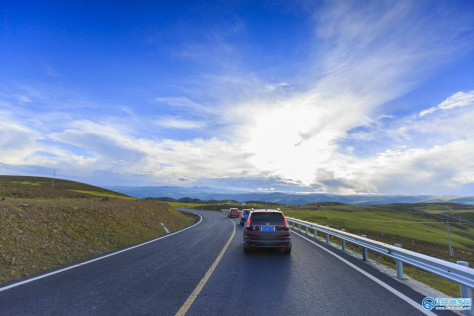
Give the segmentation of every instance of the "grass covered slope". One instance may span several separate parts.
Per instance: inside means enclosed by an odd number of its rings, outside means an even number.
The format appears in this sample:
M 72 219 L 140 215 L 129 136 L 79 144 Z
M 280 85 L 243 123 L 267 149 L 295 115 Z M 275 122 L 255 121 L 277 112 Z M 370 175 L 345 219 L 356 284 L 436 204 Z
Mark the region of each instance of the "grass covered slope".
M 135 199 L 115 192 L 70 181 L 56 180 L 54 191 L 51 187 L 51 179 L 43 178 L 0 176 L 0 283 L 6 282 L 90 257 L 145 241 L 165 234 L 161 222 L 172 232 L 192 224 L 195 219 L 179 212 L 169 205 L 162 202 Z
M 52 178 L 21 176 L 4 176 L 0 175 L 0 199 L 8 197 L 23 198 L 87 198 L 100 196 L 103 197 L 110 197 L 126 199 L 136 199 L 123 194 L 98 187 L 82 183 L 66 180 L 58 179 L 54 179 L 54 187 Z
M 447 203 L 437 204 L 421 204 L 404 204 L 368 206 L 335 205 L 320 207 L 293 209 L 284 209 L 284 213 L 289 216 L 306 220 L 339 229 L 344 228 L 349 232 L 356 234 L 365 234 L 370 238 L 388 243 L 401 243 L 405 248 L 447 260 L 460 260 L 469 261 L 474 265 L 474 225 L 470 220 L 474 214 L 474 207 L 465 205 Z M 450 223 L 451 246 L 455 249 L 455 258 L 450 258 L 448 248 L 447 219 Z

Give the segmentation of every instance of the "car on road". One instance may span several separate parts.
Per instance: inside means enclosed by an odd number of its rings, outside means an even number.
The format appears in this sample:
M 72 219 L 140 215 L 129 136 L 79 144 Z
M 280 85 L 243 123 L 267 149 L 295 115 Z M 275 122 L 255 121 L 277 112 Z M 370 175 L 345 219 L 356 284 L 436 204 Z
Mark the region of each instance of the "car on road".
M 240 217 L 240 225 L 243 226 L 247 220 L 251 211 L 251 209 L 243 209 Z
M 281 211 L 277 210 L 270 210 L 264 209 L 262 210 L 255 210 L 251 212 L 243 230 L 243 247 L 244 253 L 248 253 L 251 249 L 266 248 L 281 248 L 285 254 L 291 254 L 292 244 L 289 226 L 285 217 Z
M 239 217 L 240 213 L 238 209 L 236 208 L 230 208 L 228 215 L 229 218 L 237 217 L 235 218 Z

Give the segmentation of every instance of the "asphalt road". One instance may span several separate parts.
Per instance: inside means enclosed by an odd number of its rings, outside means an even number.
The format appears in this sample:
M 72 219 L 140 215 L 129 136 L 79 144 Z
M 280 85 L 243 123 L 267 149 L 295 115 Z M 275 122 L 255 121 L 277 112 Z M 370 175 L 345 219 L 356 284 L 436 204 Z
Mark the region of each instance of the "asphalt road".
M 202 221 L 192 228 L 145 245 L 8 289 L 4 288 L 14 283 L 0 285 L 0 315 L 176 315 L 211 267 L 231 236 L 236 223 L 235 234 L 213 272 L 187 311 L 187 315 L 277 315 L 284 314 L 341 315 L 418 315 L 422 312 L 342 261 L 293 233 L 293 247 L 291 255 L 285 255 L 277 250 L 264 250 L 245 255 L 242 250 L 242 228 L 238 223 L 238 219 L 229 220 L 225 214 L 214 212 L 194 211 L 202 216 Z M 358 260 L 336 251 L 341 256 L 420 304 L 424 296 L 387 277 Z

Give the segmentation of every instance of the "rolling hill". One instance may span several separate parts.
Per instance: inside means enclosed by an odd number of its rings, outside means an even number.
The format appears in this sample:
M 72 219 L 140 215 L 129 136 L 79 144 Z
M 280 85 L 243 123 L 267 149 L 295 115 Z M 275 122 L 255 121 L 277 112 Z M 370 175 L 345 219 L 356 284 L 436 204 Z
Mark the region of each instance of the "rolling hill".
M 179 212 L 166 203 L 148 200 L 140 200 L 123 194 L 77 182 L 56 179 L 53 189 L 51 178 L 0 176 L 0 284 L 43 271 L 139 243 L 165 234 L 161 222 L 172 232 L 194 223 L 195 218 Z
M 106 197 L 126 199 L 134 199 L 127 195 L 102 188 L 86 184 L 68 180 L 47 178 L 43 177 L 17 176 L 8 176 L 0 175 L 0 198 L 4 197 L 27 198 L 79 198 Z

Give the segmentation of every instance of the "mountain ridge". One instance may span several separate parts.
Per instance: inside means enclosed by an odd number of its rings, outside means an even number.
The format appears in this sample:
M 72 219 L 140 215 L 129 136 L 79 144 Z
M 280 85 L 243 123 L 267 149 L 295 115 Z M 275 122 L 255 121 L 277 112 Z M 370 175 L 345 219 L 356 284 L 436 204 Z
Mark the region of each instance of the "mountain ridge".
M 108 186 L 107 188 L 121 193 L 140 198 L 151 197 L 168 197 L 177 199 L 186 197 L 204 200 L 235 200 L 241 202 L 252 200 L 256 200 L 282 204 L 289 204 L 300 205 L 318 202 L 336 202 L 357 205 L 369 205 L 399 203 L 438 203 L 449 202 L 470 205 L 474 205 L 474 196 L 444 196 L 422 195 L 343 195 L 328 193 L 296 193 L 274 192 L 261 192 L 205 187 L 197 187 L 159 186 L 133 187 L 134 186 Z

